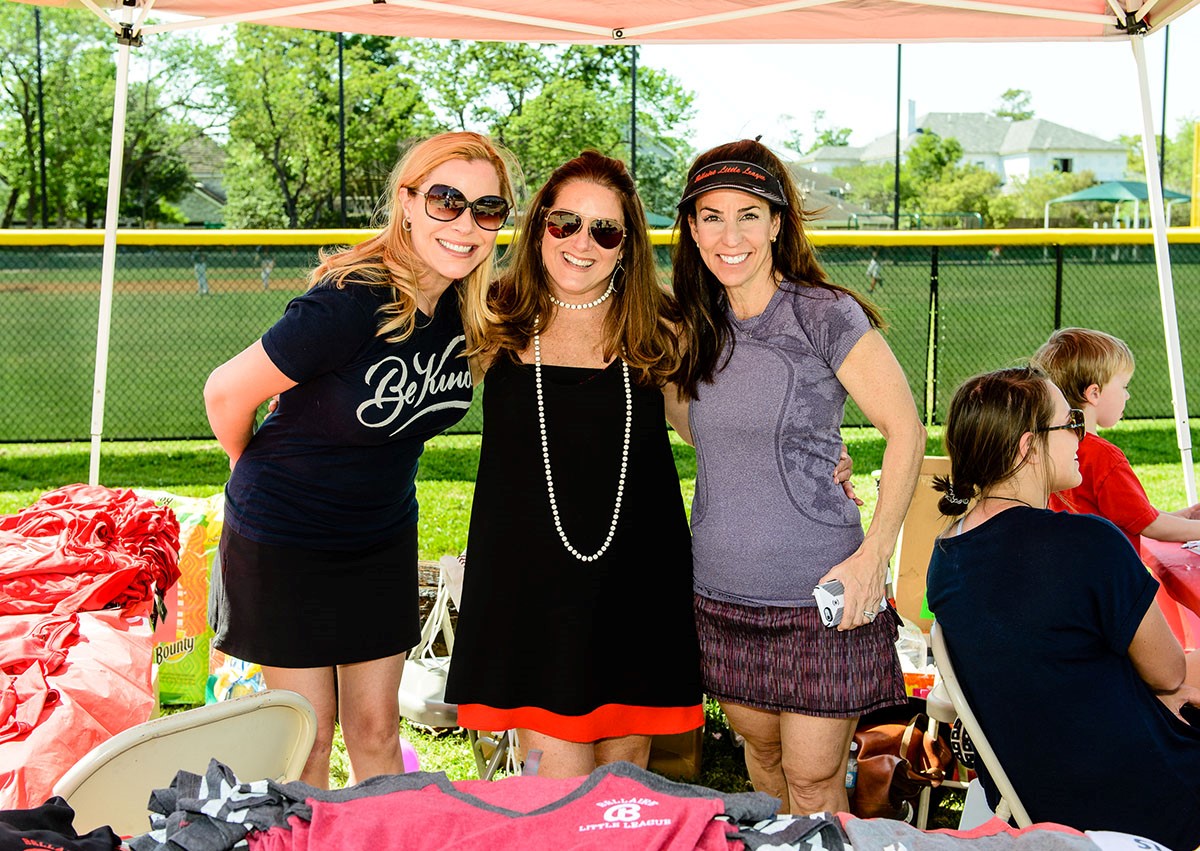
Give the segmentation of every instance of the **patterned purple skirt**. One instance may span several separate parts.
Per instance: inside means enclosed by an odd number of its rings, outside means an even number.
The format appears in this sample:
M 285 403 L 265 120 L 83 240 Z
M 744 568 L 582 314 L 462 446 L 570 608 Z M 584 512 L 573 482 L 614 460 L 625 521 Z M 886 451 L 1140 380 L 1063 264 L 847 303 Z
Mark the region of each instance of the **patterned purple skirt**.
M 871 623 L 845 632 L 822 626 L 816 607 L 761 607 L 745 606 L 695 595 L 694 605 L 702 658 L 704 690 L 709 697 L 761 709 L 830 718 L 854 718 L 883 707 L 907 704 L 902 669 L 895 645 L 901 620 L 890 606 Z

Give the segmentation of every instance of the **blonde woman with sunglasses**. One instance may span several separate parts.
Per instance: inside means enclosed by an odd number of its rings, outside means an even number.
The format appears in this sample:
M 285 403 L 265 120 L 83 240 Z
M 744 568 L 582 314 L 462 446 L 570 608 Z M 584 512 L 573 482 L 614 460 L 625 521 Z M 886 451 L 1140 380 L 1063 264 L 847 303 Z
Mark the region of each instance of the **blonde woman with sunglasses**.
M 484 290 L 492 277 L 495 242 L 514 198 L 508 154 L 476 133 L 444 133 L 416 144 L 400 161 L 391 175 L 384 226 L 376 236 L 345 250 L 322 254 L 307 291 L 289 303 L 282 318 L 252 345 L 213 371 L 204 390 L 211 429 L 230 457 L 220 564 L 212 579 L 210 611 L 216 649 L 262 665 L 267 685 L 303 693 L 317 711 L 317 737 L 301 778 L 315 787 L 327 787 L 334 722 L 341 723 L 354 781 L 404 770 L 399 743 L 398 689 L 406 653 L 419 639 L 416 472 L 425 441 L 462 419 L 473 393 L 461 309 L 469 291 Z M 279 401 L 256 431 L 254 418 L 260 405 L 276 396 Z
M 1146 838 L 1178 851 L 1200 844 L 1200 731 L 1180 717 L 1200 706 L 1200 664 L 1195 653 L 1185 655 L 1154 601 L 1158 586 L 1121 530 L 1104 518 L 1048 510 L 1049 494 L 1080 485 L 1078 450 L 1090 439 L 1082 410 L 1070 408 L 1062 392 L 1037 367 L 1017 367 L 972 377 L 956 390 L 947 413 L 944 438 L 953 473 L 933 484 L 942 494 L 939 510 L 953 521 L 934 548 L 927 579 L 928 603 L 947 642 L 963 691 L 1032 821 L 1065 824 L 1080 830 L 1109 830 Z M 991 806 L 999 802 L 994 784 L 980 772 Z M 1048 765 L 1052 760 L 1070 773 L 1070 783 Z

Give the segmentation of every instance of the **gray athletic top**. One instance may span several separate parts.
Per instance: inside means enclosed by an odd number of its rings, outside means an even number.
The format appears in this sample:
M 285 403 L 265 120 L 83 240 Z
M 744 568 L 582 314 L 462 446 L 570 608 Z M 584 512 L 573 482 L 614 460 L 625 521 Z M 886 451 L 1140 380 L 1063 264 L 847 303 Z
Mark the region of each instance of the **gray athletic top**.
M 863 533 L 858 509 L 832 478 L 843 445 L 840 431 L 847 394 L 835 374 L 851 349 L 871 327 L 863 310 L 850 296 L 815 287 L 798 287 L 784 283 L 761 314 L 743 321 L 729 314 L 736 335 L 733 356 L 711 384 L 702 384 L 690 407 L 690 423 L 697 450 L 698 471 L 691 515 L 695 591 L 704 597 L 751 605 L 812 606 L 814 586 L 829 568 L 846 558 L 862 543 Z

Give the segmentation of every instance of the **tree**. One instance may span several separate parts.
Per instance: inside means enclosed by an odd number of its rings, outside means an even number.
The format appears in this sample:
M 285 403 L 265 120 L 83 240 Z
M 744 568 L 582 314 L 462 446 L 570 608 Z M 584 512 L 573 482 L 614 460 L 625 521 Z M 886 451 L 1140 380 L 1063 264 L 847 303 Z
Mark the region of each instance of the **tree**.
M 909 146 L 903 166 L 907 171 L 919 193 L 926 187 L 941 181 L 946 173 L 957 165 L 963 154 L 962 145 L 953 137 L 943 138 L 935 133 L 927 131 L 922 134 Z
M 825 115 L 825 110 L 815 110 L 812 114 L 813 133 L 814 141 L 806 145 L 803 140 L 804 136 L 802 132 L 790 127 L 786 130 L 787 136 L 784 145 L 798 154 L 803 156 L 823 147 L 844 147 L 849 146 L 849 140 L 853 131 L 849 128 L 823 126 Z M 789 115 L 780 116 L 784 122 L 790 122 L 794 118 Z
M 1168 137 L 1165 147 L 1163 187 L 1191 195 L 1192 162 L 1196 123 L 1200 119 L 1196 116 L 1188 116 L 1179 120 L 1175 137 Z M 1128 146 L 1127 174 L 1144 179 L 1145 173 L 1141 135 L 1120 136 L 1120 142 Z M 1187 204 L 1176 204 L 1171 212 L 1178 223 L 1181 214 L 1186 224 L 1188 213 Z M 1161 145 L 1161 136 L 1156 136 L 1155 145 Z
M 842 167 L 834 169 L 833 175 L 848 184 L 849 188 L 847 194 L 848 199 L 871 210 L 882 212 L 892 212 L 894 208 L 895 194 L 895 181 L 894 166 L 879 164 Z M 911 209 L 915 193 L 910 174 L 902 167 L 900 185 L 900 209 Z
M 184 147 L 206 133 L 223 128 L 226 123 L 224 93 L 219 84 L 214 84 L 220 62 L 218 47 L 193 38 L 158 35 L 152 51 L 138 55 L 136 74 L 140 81 L 129 84 L 122 176 L 122 214 L 137 221 L 142 226 L 151 221 L 163 222 L 177 219 L 178 214 L 171 206 L 189 192 L 194 182 L 182 154 Z
M 956 165 L 944 172 L 940 180 L 923 185 L 919 203 L 921 213 L 979 213 L 987 224 L 990 220 L 989 207 L 1000 184 L 999 176 L 981 167 L 973 165 L 961 166 Z
M 106 202 L 109 152 L 116 71 L 112 35 L 87 17 L 70 10 L 41 9 L 47 206 L 56 225 L 81 221 L 90 228 L 99 222 Z M 211 69 L 216 49 L 188 37 L 162 35 L 150 61 L 133 54 L 129 99 L 122 185 L 136 191 L 123 193 L 123 213 L 135 215 L 140 222 L 170 220 L 174 215 L 170 206 L 191 183 L 177 147 L 219 120 L 219 94 L 196 84 Z M 27 226 L 40 219 L 40 143 L 37 130 L 35 9 L 7 3 L 0 8 L 0 103 L 0 175 L 14 188 L 2 224 L 10 227 L 23 200 Z
M 142 83 L 131 86 L 129 96 L 129 120 L 125 136 L 122 175 L 122 192 L 120 209 L 122 216 L 137 221 L 142 228 L 149 222 L 164 222 L 176 220 L 178 213 L 171 208 L 191 189 L 192 179 L 189 169 L 181 154 L 183 144 L 195 136 L 196 128 L 170 120 L 160 99 L 160 93 L 151 83 Z
M 689 141 L 691 133 L 687 126 L 694 114 L 694 93 L 684 89 L 676 78 L 659 69 L 638 66 L 638 94 L 636 182 L 643 204 L 648 211 L 673 216 L 686 181 L 686 171 L 694 154 Z M 619 109 L 624 108 L 626 129 L 628 107 L 621 103 L 621 95 L 614 93 Z M 628 140 L 627 130 L 623 137 Z
M 1094 174 L 1088 171 L 1066 173 L 1053 171 L 1033 175 L 1024 180 L 1016 179 L 1007 192 L 992 199 L 989 205 L 990 218 L 994 227 L 1005 227 L 1011 220 L 1020 219 L 1039 222 L 1043 220 L 1046 203 L 1052 199 L 1071 194 L 1095 183 Z M 1075 224 L 1084 225 L 1086 219 L 1080 214 L 1074 211 L 1068 214 L 1079 218 Z
M 258 152 L 249 141 L 237 141 L 229 144 L 224 183 L 228 200 L 224 210 L 225 222 L 228 227 L 257 229 L 286 228 L 288 223 L 276 186 L 269 171 L 263 167 Z
M 448 128 L 476 130 L 487 133 L 512 150 L 520 162 L 528 188 L 538 187 L 555 167 L 589 146 L 626 161 L 630 160 L 631 47 L 552 46 L 502 43 L 412 40 L 404 48 L 413 59 L 413 73 L 422 80 L 431 110 Z M 693 94 L 682 89 L 677 80 L 656 68 L 637 66 L 637 182 L 648 210 L 673 210 L 691 152 L 683 128 L 692 115 Z
M 620 117 L 612 100 L 597 98 L 581 80 L 564 79 L 550 81 L 538 95 L 529 100 L 522 111 L 506 122 L 507 144 L 517 152 L 524 172 L 533 187 L 542 183 L 559 164 L 589 147 L 611 155 L 619 151 L 622 144 Z M 564 116 L 570 116 L 570 121 L 563 121 Z
M 1032 95 L 1029 91 L 1021 89 L 1008 89 L 1000 97 L 1000 104 L 994 112 L 998 117 L 1007 118 L 1014 121 L 1028 120 L 1034 117 L 1034 112 L 1032 108 Z
M 424 83 L 427 98 L 448 128 L 482 130 L 512 149 L 514 143 L 508 134 L 508 125 L 522 116 L 526 106 L 551 82 L 575 81 L 599 95 L 607 93 L 601 84 L 613 85 L 628 57 L 626 48 L 578 46 L 563 48 L 522 43 L 404 40 L 404 48 L 412 57 L 415 73 Z
M 911 213 L 978 212 L 987 219 L 989 206 L 1001 182 L 998 176 L 978 166 L 958 164 L 962 154 L 962 146 L 957 140 L 926 132 L 918 137 L 908 148 L 907 156 L 900 169 L 900 210 Z M 895 166 L 879 164 L 839 168 L 834 171 L 835 176 L 849 184 L 848 197 L 857 203 L 879 212 L 893 212 L 895 203 Z
M 107 161 L 108 137 L 87 138 L 88 147 L 70 150 L 89 129 L 95 128 L 106 111 L 96 104 L 111 104 L 114 70 L 98 38 L 100 30 L 74 11 L 41 8 L 42 44 L 43 109 L 47 125 L 44 132 L 46 145 L 47 205 L 59 222 L 68 214 L 72 194 L 64 184 L 62 168 L 69 152 L 83 160 Z M 12 227 L 18 208 L 23 208 L 26 227 L 40 222 L 40 145 L 38 129 L 35 9 L 18 4 L 5 4 L 0 7 L 0 121 L 0 175 L 12 188 L 0 226 Z
M 252 172 L 262 169 L 269 175 L 275 195 L 288 227 L 318 227 L 340 223 L 340 142 L 336 35 L 329 33 L 239 24 L 233 54 L 221 73 L 233 111 L 230 132 L 231 147 L 239 153 L 227 164 L 227 178 L 236 190 L 253 189 L 254 197 L 242 201 L 229 194 L 239 216 L 262 217 L 263 185 Z M 377 40 L 349 37 L 343 39 L 344 101 L 346 108 L 346 139 L 347 195 L 370 204 L 382 194 L 386 179 L 406 140 L 437 130 L 404 63 L 394 52 L 382 48 Z
M 990 200 L 1000 185 L 999 176 L 979 166 L 959 164 L 963 154 L 962 145 L 954 137 L 943 138 L 934 133 L 924 132 L 909 148 L 902 170 L 910 179 L 914 192 L 912 203 L 914 210 L 921 213 L 978 213 L 986 219 Z

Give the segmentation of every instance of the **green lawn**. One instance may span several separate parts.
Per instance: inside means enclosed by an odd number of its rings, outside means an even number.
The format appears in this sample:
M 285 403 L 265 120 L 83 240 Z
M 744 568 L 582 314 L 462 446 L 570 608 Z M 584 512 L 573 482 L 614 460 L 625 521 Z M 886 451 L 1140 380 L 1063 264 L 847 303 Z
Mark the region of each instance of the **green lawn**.
M 444 554 L 456 554 L 464 548 L 479 447 L 478 435 L 444 435 L 429 442 L 418 480 L 418 494 L 421 505 L 420 558 L 434 561 Z M 226 458 L 214 441 L 107 442 L 102 453 L 101 482 L 107 486 L 160 489 L 186 496 L 207 496 L 220 491 L 229 471 Z M 88 479 L 88 446 L 83 443 L 58 444 L 0 444 L 0 514 L 13 512 L 35 501 L 42 492 L 64 485 Z M 1173 426 L 1169 421 L 1125 421 L 1104 434 L 1124 449 L 1155 505 L 1170 510 L 1185 506 L 1185 493 Z M 750 789 L 741 757 L 718 707 L 708 706 L 701 784 L 724 791 L 742 791 Z M 400 733 L 417 749 L 425 770 L 444 770 L 453 780 L 475 777 L 475 766 L 462 731 L 429 731 L 405 723 Z M 863 521 L 868 524 L 876 501 L 871 471 L 880 466 L 884 444 L 874 428 L 847 428 L 843 434 L 855 461 L 854 483 L 864 502 Z M 696 472 L 694 451 L 672 434 L 676 463 L 689 509 Z M 930 826 L 954 826 L 962 798 L 952 790 L 939 795 Z M 344 784 L 348 773 L 344 751 L 337 742 L 331 774 L 334 784 Z M 928 447 L 929 454 L 941 454 L 940 429 L 932 430 Z
M 215 441 L 109 441 L 102 444 L 100 482 L 111 487 L 138 487 L 164 490 L 184 496 L 207 496 L 220 492 L 228 475 L 228 461 Z M 457 554 L 464 546 L 478 458 L 479 436 L 466 434 L 441 435 L 428 443 L 418 475 L 418 497 L 421 505 L 420 534 L 420 558 L 434 560 L 445 554 Z M 38 444 L 0 443 L 0 513 L 12 513 L 33 502 L 43 492 L 66 484 L 88 481 L 89 444 L 76 442 Z M 1168 511 L 1185 507 L 1186 497 L 1173 423 L 1162 420 L 1126 420 L 1104 433 L 1125 451 L 1154 504 Z M 843 435 L 854 459 L 856 490 L 864 500 L 863 521 L 868 524 L 874 508 L 874 485 L 870 473 L 881 465 L 884 442 L 873 428 L 846 428 Z M 694 451 L 672 432 L 673 449 L 686 504 L 690 507 L 696 471 Z M 932 428 L 927 447 L 928 454 L 942 454 L 940 427 Z M 1192 443 L 1196 446 L 1200 433 L 1200 426 L 1192 428 Z

